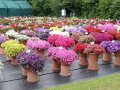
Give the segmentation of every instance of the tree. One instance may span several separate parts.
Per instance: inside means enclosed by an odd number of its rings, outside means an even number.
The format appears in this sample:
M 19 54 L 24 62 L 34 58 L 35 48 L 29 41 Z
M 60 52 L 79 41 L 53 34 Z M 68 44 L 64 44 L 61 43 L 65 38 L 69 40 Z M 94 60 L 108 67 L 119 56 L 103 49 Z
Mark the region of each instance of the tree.
M 67 16 L 70 16 L 71 13 L 75 13 L 76 16 L 84 18 L 86 17 L 87 18 L 94 18 L 98 17 L 103 18 L 115 18 L 113 19 L 117 18 L 117 20 L 120 16 L 120 0 L 28 0 L 31 5 L 32 5 L 33 9 L 35 15 L 46 16 L 58 16 L 58 17 L 60 16 L 60 12 L 62 8 L 65 8 L 67 12 Z
M 110 7 L 111 18 L 116 19 L 120 19 L 120 0 L 115 0 Z

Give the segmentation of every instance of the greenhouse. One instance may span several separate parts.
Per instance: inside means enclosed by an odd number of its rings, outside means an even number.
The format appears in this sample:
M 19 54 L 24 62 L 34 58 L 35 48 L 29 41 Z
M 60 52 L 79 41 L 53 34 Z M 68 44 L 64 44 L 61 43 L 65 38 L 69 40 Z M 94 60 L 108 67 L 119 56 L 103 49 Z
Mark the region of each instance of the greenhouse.
M 9 16 L 7 17 L 14 16 L 31 16 L 32 14 L 32 8 L 29 3 L 25 0 L 0 0 L 0 12 L 1 10 L 0 16 Z

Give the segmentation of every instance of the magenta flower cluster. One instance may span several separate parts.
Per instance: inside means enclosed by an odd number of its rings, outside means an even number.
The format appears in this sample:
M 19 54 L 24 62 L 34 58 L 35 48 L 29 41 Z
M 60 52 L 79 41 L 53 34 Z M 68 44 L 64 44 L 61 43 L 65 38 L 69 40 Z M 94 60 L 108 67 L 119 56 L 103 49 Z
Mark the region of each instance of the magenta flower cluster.
M 95 39 L 95 44 L 99 44 L 104 41 L 111 41 L 115 38 L 113 36 L 107 33 L 101 33 L 97 32 L 93 32 L 89 34 L 92 35 Z
M 55 43 L 56 39 L 60 36 L 58 34 L 54 34 L 50 36 L 49 36 L 47 41 L 51 44 L 54 45 L 55 45 Z
M 63 64 L 71 65 L 74 61 L 78 59 L 78 55 L 72 50 L 61 50 L 57 52 L 56 55 L 60 60 L 60 62 L 65 63 Z
M 57 46 L 61 46 L 67 49 L 74 45 L 75 41 L 74 43 L 74 39 L 71 38 L 66 36 L 60 36 L 56 39 L 55 44 Z
M 53 48 L 49 48 L 48 51 L 48 56 L 52 58 L 52 59 L 56 59 L 57 61 L 65 64 L 70 65 L 76 60 L 78 59 L 78 55 L 72 50 L 67 50 L 63 48 L 61 50 L 61 47 L 51 47 Z
M 57 52 L 63 49 L 65 49 L 66 48 L 59 47 L 53 47 L 49 48 L 47 53 L 48 57 L 49 57 L 54 60 L 58 60 L 58 58 L 56 55 Z M 63 48 L 61 49 L 59 48 Z M 59 62 L 60 61 L 58 61 L 58 62 Z
M 40 39 L 36 37 L 34 37 L 30 38 L 27 42 L 27 47 L 34 50 L 45 50 L 49 48 L 50 46 L 50 44 L 46 41 L 40 40 Z

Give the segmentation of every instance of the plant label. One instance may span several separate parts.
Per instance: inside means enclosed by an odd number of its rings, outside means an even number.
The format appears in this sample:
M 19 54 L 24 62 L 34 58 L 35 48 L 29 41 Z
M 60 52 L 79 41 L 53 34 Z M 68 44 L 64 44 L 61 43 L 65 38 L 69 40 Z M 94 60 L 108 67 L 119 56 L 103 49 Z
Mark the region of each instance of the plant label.
M 30 53 L 32 51 L 30 50 L 26 50 L 26 53 Z
M 115 41 L 116 40 L 112 40 L 113 44 Z
M 106 31 L 102 30 L 103 33 Z
M 92 44 L 94 44 L 94 42 L 89 43 Z
M 62 48 L 64 47 L 59 47 L 60 50 L 64 49 Z
M 85 32 L 85 35 L 88 35 L 88 32 Z

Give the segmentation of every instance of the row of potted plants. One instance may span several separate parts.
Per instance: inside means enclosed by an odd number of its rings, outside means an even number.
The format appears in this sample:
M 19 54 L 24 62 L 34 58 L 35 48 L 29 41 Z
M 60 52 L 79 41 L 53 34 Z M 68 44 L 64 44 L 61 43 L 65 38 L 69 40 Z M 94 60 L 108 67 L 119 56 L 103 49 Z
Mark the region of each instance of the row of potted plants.
M 59 20 L 55 17 L 50 23 L 50 18 L 33 18 L 35 17 L 27 18 L 22 18 L 20 17 L 13 20 L 13 18 L 6 19 L 5 17 L 5 22 L 7 22 L 8 27 L 9 31 L 6 29 L 2 27 L 7 26 L 5 25 L 1 26 L 1 30 L 4 30 L 8 32 L 1 32 L 6 34 L 0 36 L 1 49 L 3 50 L 10 61 L 12 65 L 16 65 L 20 64 L 21 68 L 21 74 L 26 77 L 28 82 L 35 82 L 39 81 L 38 75 L 39 74 L 37 73 L 42 71 L 44 66 L 44 61 L 49 58 L 52 60 L 52 70 L 55 71 L 60 71 L 60 75 L 65 76 L 69 76 L 72 74 L 70 68 L 74 61 L 78 59 L 78 55 L 74 52 L 79 52 L 80 54 L 79 59 L 79 64 L 82 66 L 88 66 L 89 71 L 90 70 L 98 70 L 99 68 L 98 62 L 100 53 L 101 54 L 103 54 L 103 61 L 108 62 L 108 61 L 112 61 L 112 55 L 110 54 L 114 53 L 115 55 L 115 59 L 114 64 L 116 65 L 120 65 L 119 55 L 120 55 L 119 50 L 120 46 L 118 41 L 111 41 L 114 40 L 119 40 L 118 23 L 114 23 L 116 24 L 107 21 L 103 22 L 105 21 L 95 22 L 98 20 L 93 20 L 93 22 L 90 20 L 73 20 L 65 19 L 65 21 L 63 21 L 63 19 Z M 73 49 L 74 47 L 74 51 L 69 49 Z M 10 21 L 15 21 L 11 23 Z M 15 39 L 13 40 L 8 40 L 10 39 Z
M 60 71 L 60 75 L 64 76 L 68 76 L 71 75 L 71 69 L 70 68 L 71 64 L 73 64 L 76 59 L 77 61 L 78 57 L 77 55 L 74 51 L 70 50 L 66 50 L 65 48 L 61 47 L 52 47 L 48 49 L 48 53 L 47 53 L 50 58 L 52 61 L 52 70 L 55 71 Z

